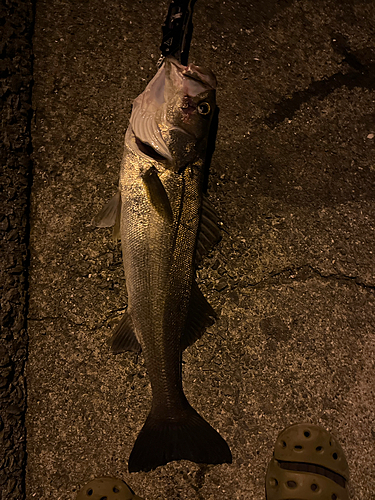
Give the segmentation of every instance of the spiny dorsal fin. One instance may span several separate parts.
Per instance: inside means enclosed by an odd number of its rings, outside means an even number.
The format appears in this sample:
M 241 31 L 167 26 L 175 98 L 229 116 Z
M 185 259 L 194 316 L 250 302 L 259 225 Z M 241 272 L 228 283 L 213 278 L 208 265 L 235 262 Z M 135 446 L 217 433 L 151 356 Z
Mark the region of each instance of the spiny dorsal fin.
M 141 346 L 136 337 L 132 320 L 128 312 L 125 312 L 122 317 L 120 321 L 114 330 L 111 338 L 109 341 L 113 354 L 116 354 L 127 351 L 131 351 L 139 353 L 141 352 Z
M 196 250 L 196 265 L 213 247 L 213 246 L 219 242 L 221 238 L 221 232 L 218 225 L 219 220 L 220 220 L 216 213 L 214 208 L 204 195 L 202 205 L 202 212 Z
M 183 350 L 194 343 L 197 339 L 201 338 L 206 328 L 214 323 L 216 316 L 215 312 L 201 292 L 195 280 L 193 282 L 188 313 L 187 318 L 186 325 L 181 337 L 181 349 Z

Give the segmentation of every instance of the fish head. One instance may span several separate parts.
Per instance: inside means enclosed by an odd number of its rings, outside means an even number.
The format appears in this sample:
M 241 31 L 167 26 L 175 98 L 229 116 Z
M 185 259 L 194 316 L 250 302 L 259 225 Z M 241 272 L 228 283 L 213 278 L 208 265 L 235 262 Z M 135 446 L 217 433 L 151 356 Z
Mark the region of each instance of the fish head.
M 160 161 L 164 161 L 165 167 L 178 172 L 188 163 L 203 155 L 210 126 L 216 105 L 215 98 L 216 78 L 210 70 L 191 64 L 184 66 L 172 57 L 168 57 L 154 77 L 147 86 L 144 92 L 135 99 L 130 122 L 134 140 L 129 145 L 134 151 L 135 147 L 138 154 L 145 155 Z

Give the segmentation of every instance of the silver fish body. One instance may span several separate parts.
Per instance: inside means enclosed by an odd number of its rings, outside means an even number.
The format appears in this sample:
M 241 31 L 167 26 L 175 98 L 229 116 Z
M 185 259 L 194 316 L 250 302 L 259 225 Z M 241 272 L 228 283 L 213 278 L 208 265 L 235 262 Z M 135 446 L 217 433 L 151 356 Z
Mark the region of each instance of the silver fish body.
M 214 313 L 196 285 L 194 278 L 196 252 L 202 218 L 202 188 L 207 137 L 215 104 L 215 81 L 212 74 L 193 65 L 185 67 L 169 57 L 142 95 L 136 99 L 125 139 L 125 151 L 121 167 L 119 187 L 121 208 L 111 211 L 120 217 L 120 230 L 129 308 L 114 333 L 112 347 L 114 352 L 142 348 L 151 383 L 153 398 L 150 414 L 137 439 L 129 459 L 129 471 L 149 470 L 173 460 L 186 459 L 199 463 L 218 463 L 231 462 L 231 453 L 226 442 L 188 403 L 182 388 L 181 363 L 182 348 L 190 344 L 201 335 L 206 325 L 210 324 Z

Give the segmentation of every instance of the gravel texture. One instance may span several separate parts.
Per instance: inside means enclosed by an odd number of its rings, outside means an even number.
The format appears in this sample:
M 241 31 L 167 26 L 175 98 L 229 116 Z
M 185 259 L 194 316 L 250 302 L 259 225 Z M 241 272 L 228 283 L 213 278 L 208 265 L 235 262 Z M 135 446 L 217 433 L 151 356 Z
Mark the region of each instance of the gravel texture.
M 201 466 L 187 462 L 172 463 L 149 473 L 127 473 L 127 458 L 149 410 L 151 392 L 143 357 L 131 353 L 112 357 L 106 344 L 114 323 L 120 318 L 127 302 L 120 248 L 112 243 L 110 230 L 90 230 L 90 220 L 116 191 L 124 137 L 132 102 L 155 73 L 162 23 L 169 3 L 165 2 L 38 0 L 36 8 L 33 107 L 34 178 L 31 207 L 28 390 L 28 439 L 27 500 L 73 500 L 79 488 L 95 476 L 114 475 L 126 480 L 139 495 L 149 500 L 179 499 L 184 500 L 264 499 L 264 475 L 278 433 L 289 424 L 306 421 L 324 426 L 341 442 L 351 468 L 351 500 L 372 500 L 375 489 L 375 419 L 374 415 L 375 303 L 375 200 L 375 48 L 374 41 L 375 7 L 374 2 L 315 0 L 261 2 L 197 0 L 190 60 L 211 67 L 218 79 L 219 129 L 208 184 L 208 195 L 223 220 L 223 239 L 198 269 L 199 285 L 219 315 L 218 321 L 184 355 L 184 386 L 190 402 L 226 439 L 233 452 L 233 465 Z
M 25 494 L 25 413 L 26 409 L 25 366 L 27 351 L 26 313 L 29 199 L 31 163 L 30 159 L 31 147 L 30 132 L 31 110 L 32 62 L 32 47 L 31 40 L 33 24 L 32 1 L 12 1 L 2 0 L 0 8 L 1 40 L 0 44 L 1 120 L 0 142 L 1 160 L 0 185 L 0 375 L 0 500 L 21 500 Z

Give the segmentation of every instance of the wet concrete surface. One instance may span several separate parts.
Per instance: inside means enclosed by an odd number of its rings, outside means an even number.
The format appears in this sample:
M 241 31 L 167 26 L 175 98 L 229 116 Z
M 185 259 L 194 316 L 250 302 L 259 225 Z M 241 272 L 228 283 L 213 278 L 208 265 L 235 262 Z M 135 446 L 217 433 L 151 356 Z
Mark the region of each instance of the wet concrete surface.
M 375 4 L 368 2 L 303 1 L 231 2 L 197 0 L 190 60 L 211 67 L 218 79 L 219 129 L 208 184 L 208 195 L 224 223 L 223 239 L 198 269 L 198 283 L 220 319 L 184 355 L 184 388 L 191 403 L 226 439 L 233 453 L 233 465 L 201 466 L 185 461 L 172 463 L 148 473 L 127 473 L 127 460 L 136 437 L 149 411 L 151 392 L 143 357 L 132 354 L 110 355 L 106 342 L 127 304 L 120 248 L 111 242 L 111 230 L 91 230 L 90 220 L 116 191 L 124 137 L 132 102 L 156 71 L 161 26 L 169 3 L 153 2 L 37 0 L 34 42 L 33 140 L 34 164 L 32 197 L 29 332 L 27 440 L 27 500 L 74 499 L 79 488 L 95 476 L 114 475 L 124 479 L 144 499 L 264 499 L 264 475 L 278 433 L 289 424 L 306 421 L 322 425 L 339 439 L 347 456 L 351 473 L 351 499 L 372 500 L 375 489 L 375 418 L 374 414 L 375 298 L 375 222 L 375 46 L 374 42 Z

